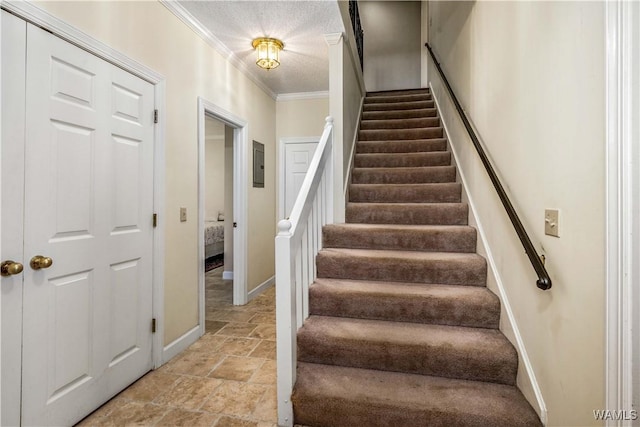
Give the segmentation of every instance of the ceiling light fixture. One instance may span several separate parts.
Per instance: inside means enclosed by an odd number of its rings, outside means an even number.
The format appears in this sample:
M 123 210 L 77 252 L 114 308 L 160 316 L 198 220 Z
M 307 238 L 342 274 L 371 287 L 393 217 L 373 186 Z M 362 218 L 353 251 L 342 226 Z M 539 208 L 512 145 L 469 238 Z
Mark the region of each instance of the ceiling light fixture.
M 258 38 L 252 41 L 253 48 L 258 52 L 258 58 L 256 62 L 259 67 L 269 70 L 277 67 L 280 65 L 279 58 L 279 52 L 283 49 L 284 45 L 282 41 L 272 38 Z

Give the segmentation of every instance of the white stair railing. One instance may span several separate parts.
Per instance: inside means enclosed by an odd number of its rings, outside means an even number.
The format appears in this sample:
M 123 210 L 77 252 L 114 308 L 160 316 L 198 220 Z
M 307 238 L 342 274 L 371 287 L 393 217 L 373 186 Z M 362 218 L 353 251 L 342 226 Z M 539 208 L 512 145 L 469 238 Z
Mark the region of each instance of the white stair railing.
M 296 378 L 297 354 L 297 331 L 309 315 L 309 287 L 316 277 L 315 257 L 322 246 L 322 226 L 333 221 L 333 172 L 333 118 L 327 117 L 325 127 L 296 200 L 289 218 L 278 222 L 278 234 L 275 240 L 276 275 L 277 376 L 278 426 L 293 426 L 293 410 L 291 398 Z

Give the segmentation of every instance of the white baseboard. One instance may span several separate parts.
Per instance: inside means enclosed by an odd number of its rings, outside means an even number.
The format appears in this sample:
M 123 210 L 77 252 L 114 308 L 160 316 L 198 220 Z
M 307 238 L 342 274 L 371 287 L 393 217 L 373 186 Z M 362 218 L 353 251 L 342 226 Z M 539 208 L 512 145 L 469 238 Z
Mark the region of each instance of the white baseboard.
M 223 271 L 222 278 L 224 280 L 233 280 L 233 276 L 234 277 L 233 271 Z
M 268 279 L 264 282 L 252 290 L 248 293 L 248 301 L 250 301 L 254 298 L 258 296 L 270 287 L 274 285 L 275 283 L 275 276 L 272 276 L 272 277 Z
M 480 241 L 478 242 L 484 249 L 489 266 L 488 273 L 493 272 L 494 279 L 499 293 L 498 297 L 507 316 L 507 320 L 513 332 L 515 343 L 513 343 L 517 350 L 520 360 L 523 365 L 536 400 L 537 405 L 533 405 L 541 420 L 543 425 L 547 424 L 548 416 L 545 402 L 539 385 L 536 377 L 514 314 L 509 301 L 502 278 L 499 273 L 499 270 L 491 249 L 488 243 L 487 237 L 477 212 L 477 208 L 472 195 L 469 192 L 466 178 L 463 170 L 459 167 L 458 162 L 459 157 L 454 146 L 451 142 L 450 133 L 446 123 L 441 116 L 442 126 L 451 151 L 458 175 L 461 181 L 463 190 L 466 194 L 470 212 L 470 215 L 474 218 Z M 430 82 L 429 87 L 439 113 L 442 111 L 434 90 Z
M 180 337 L 175 340 L 163 348 L 162 361 L 163 364 L 167 362 L 187 348 L 192 344 L 199 339 L 202 334 L 202 330 L 201 325 L 198 325 L 193 328 Z

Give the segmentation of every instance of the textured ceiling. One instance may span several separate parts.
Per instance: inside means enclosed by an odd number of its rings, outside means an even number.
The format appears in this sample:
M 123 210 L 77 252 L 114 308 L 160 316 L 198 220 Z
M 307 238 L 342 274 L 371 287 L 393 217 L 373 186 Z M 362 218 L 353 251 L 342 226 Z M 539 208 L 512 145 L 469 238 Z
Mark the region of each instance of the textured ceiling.
M 242 62 L 246 65 L 246 69 L 262 82 L 276 94 L 324 91 L 328 90 L 328 48 L 324 38 L 324 34 L 344 32 L 337 0 L 313 1 L 211 1 L 182 1 L 178 3 L 205 27 Z M 265 36 L 282 40 L 285 46 L 280 55 L 281 64 L 278 68 L 267 71 L 255 65 L 256 55 L 251 45 L 252 39 Z

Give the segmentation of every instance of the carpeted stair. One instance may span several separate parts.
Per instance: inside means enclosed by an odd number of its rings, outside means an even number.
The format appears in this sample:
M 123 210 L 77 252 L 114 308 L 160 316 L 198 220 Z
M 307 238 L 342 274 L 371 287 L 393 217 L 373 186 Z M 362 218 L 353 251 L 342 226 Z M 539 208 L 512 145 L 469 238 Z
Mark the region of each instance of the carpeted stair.
M 461 200 L 461 191 L 436 108 L 428 89 L 369 93 L 365 100 L 346 212 L 346 224 L 326 225 L 323 231 L 323 249 L 316 258 L 318 278 L 310 288 L 309 300 L 310 316 L 298 333 L 298 357 L 297 380 L 292 399 L 296 424 L 318 427 L 457 426 L 539 426 L 541 421 L 515 385 L 518 360 L 516 350 L 499 330 L 500 301 L 486 286 L 487 269 L 485 260 L 476 253 L 476 230 L 467 225 L 468 207 Z

